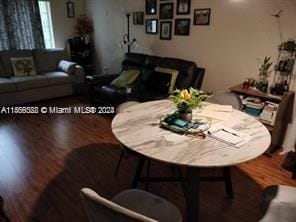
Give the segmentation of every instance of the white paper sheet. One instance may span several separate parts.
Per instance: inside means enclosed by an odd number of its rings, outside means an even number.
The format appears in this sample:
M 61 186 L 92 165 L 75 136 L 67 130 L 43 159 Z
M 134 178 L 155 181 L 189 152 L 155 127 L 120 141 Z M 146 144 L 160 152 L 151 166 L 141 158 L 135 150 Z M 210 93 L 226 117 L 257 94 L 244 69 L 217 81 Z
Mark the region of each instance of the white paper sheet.
M 236 130 L 217 124 L 216 125 L 211 127 L 208 131 L 208 134 L 212 137 L 222 142 L 224 142 L 230 145 L 234 146 L 238 148 L 245 144 L 251 140 L 251 136 L 248 135 L 244 133 L 242 133 Z
M 199 115 L 205 117 L 209 118 L 214 119 L 225 121 L 229 120 L 231 116 L 232 110 L 232 106 L 226 105 L 211 104 L 205 107 L 204 108 Z

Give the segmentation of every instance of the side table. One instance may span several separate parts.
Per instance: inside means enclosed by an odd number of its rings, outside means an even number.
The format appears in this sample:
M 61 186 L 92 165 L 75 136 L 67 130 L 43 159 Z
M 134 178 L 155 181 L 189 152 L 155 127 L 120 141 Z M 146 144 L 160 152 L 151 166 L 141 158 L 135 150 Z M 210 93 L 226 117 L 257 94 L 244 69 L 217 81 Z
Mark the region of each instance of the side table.
M 268 101 L 273 102 L 279 104 L 276 118 L 274 126 L 266 125 L 271 134 L 271 145 L 269 149 L 266 153 L 269 157 L 276 151 L 281 148 L 285 135 L 288 124 L 291 123 L 293 115 L 294 98 L 295 94 L 294 91 L 290 91 L 286 94 L 282 96 L 274 96 L 270 94 L 261 92 L 253 89 L 252 88 L 244 89 L 241 84 L 234 86 L 229 88 L 229 90 L 237 94 L 254 97 L 259 98 L 263 101 Z

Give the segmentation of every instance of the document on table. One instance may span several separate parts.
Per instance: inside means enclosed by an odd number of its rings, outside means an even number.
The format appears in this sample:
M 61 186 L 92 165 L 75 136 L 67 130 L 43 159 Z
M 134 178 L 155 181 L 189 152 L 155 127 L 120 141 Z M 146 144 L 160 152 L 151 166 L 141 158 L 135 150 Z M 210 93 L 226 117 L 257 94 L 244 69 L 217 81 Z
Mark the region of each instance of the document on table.
M 232 106 L 228 105 L 221 105 L 215 104 L 211 104 L 209 105 L 204 107 L 204 108 L 199 115 L 202 116 L 209 118 L 225 121 L 229 120 L 231 116 L 232 110 Z
M 220 125 L 216 124 L 218 125 L 211 127 L 208 131 L 209 136 L 218 140 L 222 142 L 224 142 L 230 145 L 234 146 L 238 148 L 243 145 L 250 141 L 251 137 L 251 136 L 233 129 Z

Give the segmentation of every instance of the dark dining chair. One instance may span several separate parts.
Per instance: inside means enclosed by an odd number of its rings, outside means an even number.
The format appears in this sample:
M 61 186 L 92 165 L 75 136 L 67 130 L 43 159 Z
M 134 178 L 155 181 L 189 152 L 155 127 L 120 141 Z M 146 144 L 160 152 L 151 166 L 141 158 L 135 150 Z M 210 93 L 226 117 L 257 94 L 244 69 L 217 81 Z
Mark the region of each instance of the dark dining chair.
M 116 195 L 112 200 L 108 200 L 104 198 L 99 195 L 94 191 L 88 188 L 83 188 L 80 193 L 81 198 L 86 212 L 90 222 L 160 222 L 182 222 L 182 217 L 180 212 L 178 208 L 174 205 L 166 200 L 162 198 L 152 194 L 145 191 L 136 189 L 126 190 Z

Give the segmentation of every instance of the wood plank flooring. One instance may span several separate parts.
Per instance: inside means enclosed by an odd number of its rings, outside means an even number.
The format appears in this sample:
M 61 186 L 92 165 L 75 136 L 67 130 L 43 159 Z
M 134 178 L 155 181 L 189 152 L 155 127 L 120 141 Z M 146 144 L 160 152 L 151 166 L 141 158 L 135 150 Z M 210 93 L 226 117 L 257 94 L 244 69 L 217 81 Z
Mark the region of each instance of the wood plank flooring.
M 31 221 L 36 222 L 60 222 L 67 221 L 76 222 L 88 221 L 84 212 L 79 197 L 79 190 L 83 187 L 90 187 L 107 198 L 110 198 L 119 192 L 130 187 L 137 159 L 132 156 L 125 157 L 117 177 L 113 177 L 114 169 L 120 154 L 120 148 L 118 142 L 114 137 L 111 130 L 111 124 L 112 116 L 108 115 L 18 115 L 10 116 L 0 115 L 0 192 L 5 202 L 5 210 L 13 222 Z M 259 204 L 263 188 L 271 184 L 283 184 L 296 186 L 296 181 L 291 179 L 291 174 L 280 167 L 284 156 L 276 155 L 271 158 L 263 156 L 253 161 L 232 168 L 233 184 L 236 198 L 229 200 L 225 196 L 223 183 L 201 183 L 201 221 L 209 222 L 213 221 L 246 222 L 258 221 L 259 215 Z M 178 206 L 184 215 L 185 211 L 184 197 L 179 183 L 155 183 L 149 185 L 149 191 L 164 197 Z M 41 103 L 48 105 L 65 106 L 83 104 L 87 103 L 84 98 L 69 97 Z M 152 161 L 151 175 L 171 175 L 167 165 Z M 220 174 L 219 169 L 203 170 L 203 174 Z

